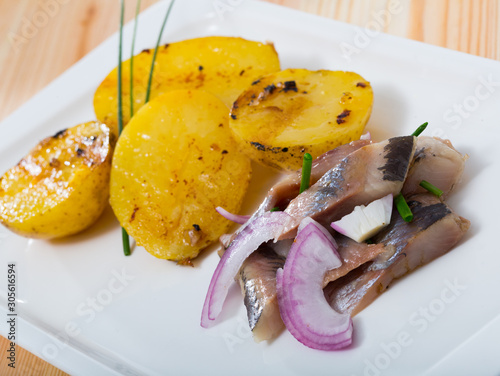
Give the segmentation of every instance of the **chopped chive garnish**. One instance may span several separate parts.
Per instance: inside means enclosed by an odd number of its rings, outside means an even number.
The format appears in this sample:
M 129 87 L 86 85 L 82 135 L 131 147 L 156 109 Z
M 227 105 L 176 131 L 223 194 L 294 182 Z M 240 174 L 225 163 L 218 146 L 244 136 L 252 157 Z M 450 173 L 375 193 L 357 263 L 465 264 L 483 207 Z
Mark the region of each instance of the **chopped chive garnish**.
M 123 31 L 124 9 L 124 2 L 125 1 L 121 0 L 120 20 L 119 35 L 118 74 L 118 133 L 121 134 L 123 127 L 123 116 L 122 93 L 122 43 Z M 127 256 L 131 255 L 129 237 L 125 229 L 122 227 L 122 236 L 123 252 Z
M 412 136 L 418 137 L 426 128 L 428 124 L 428 122 L 425 122 L 416 129 L 412 134 Z
M 120 22 L 119 27 L 119 43 L 117 75 L 118 75 L 118 117 L 118 133 L 121 134 L 123 127 L 123 117 L 122 94 L 122 42 L 123 32 L 124 10 L 124 0 L 121 0 Z
M 125 256 L 129 256 L 131 253 L 129 236 L 127 232 L 123 227 L 122 230 L 122 241 L 124 254 Z
M 133 34 L 131 50 L 130 67 L 130 71 L 129 75 L 130 81 L 130 118 L 132 118 L 134 113 L 134 104 L 133 83 L 134 61 L 135 42 L 136 38 L 137 29 L 138 23 L 138 16 L 140 9 L 141 4 L 141 0 L 137 0 L 135 17 Z
M 443 193 L 444 192 L 432 184 L 424 180 L 422 180 L 419 185 L 431 193 L 437 196 L 437 197 L 441 197 L 441 196 Z
M 366 239 L 365 243 L 368 244 L 374 244 L 373 240 L 370 238 L 368 239 Z
M 272 207 L 274 208 L 270 209 L 270 212 L 280 211 L 279 207 Z
M 168 18 L 169 16 L 175 0 L 172 0 L 170 4 L 162 24 L 158 38 L 153 55 L 152 60 L 150 71 L 147 88 L 145 102 L 146 103 L 149 101 L 150 95 L 151 86 L 154 69 L 154 66 L 156 58 L 157 53 L 163 32 L 165 26 Z
M 311 154 L 307 153 L 305 153 L 303 157 L 302 173 L 300 189 L 300 193 L 301 193 L 309 188 L 311 171 L 312 167 L 312 159 L 313 161 Z
M 413 219 L 413 214 L 406 201 L 401 193 L 399 193 L 394 199 L 396 206 L 397 209 L 402 218 L 407 222 L 411 222 Z

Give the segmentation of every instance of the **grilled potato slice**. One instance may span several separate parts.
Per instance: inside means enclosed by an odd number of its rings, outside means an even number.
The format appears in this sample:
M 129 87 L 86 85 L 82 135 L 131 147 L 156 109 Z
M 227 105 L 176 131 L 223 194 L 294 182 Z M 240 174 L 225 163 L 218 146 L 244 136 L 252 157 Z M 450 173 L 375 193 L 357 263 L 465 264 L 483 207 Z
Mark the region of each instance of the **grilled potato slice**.
M 114 156 L 111 175 L 110 196 L 111 205 L 120 223 L 135 240 L 149 252 L 158 258 L 188 262 L 209 244 L 217 240 L 230 227 L 230 222 L 218 214 L 214 208 L 221 206 L 232 212 L 238 212 L 247 188 L 251 173 L 250 159 L 239 152 L 228 128 L 228 110 L 224 103 L 211 93 L 195 90 L 181 90 L 165 93 L 146 104 L 132 119 L 119 138 Z
M 25 157 L 0 178 L 0 221 L 13 232 L 26 237 L 47 239 L 68 236 L 84 230 L 95 222 L 107 205 L 109 194 L 109 180 L 114 139 L 106 125 L 93 121 L 61 131 L 43 140 Z
M 339 71 L 311 71 L 304 69 L 289 69 L 268 75 L 256 81 L 242 93 L 234 103 L 231 112 L 230 127 L 242 150 L 253 159 L 266 165 L 285 170 L 295 170 L 301 167 L 304 152 L 309 152 L 314 158 L 325 152 L 360 137 L 371 113 L 373 98 L 373 94 L 370 84 L 356 73 Z
M 165 45 L 160 47 L 156 58 L 150 98 L 154 98 L 168 91 L 183 89 L 201 89 L 209 91 L 219 97 L 229 109 L 240 93 L 258 77 L 273 72 L 279 71 L 279 60 L 273 45 L 261 43 L 233 37 L 206 37 L 182 41 Z M 94 107 L 97 119 L 109 125 L 113 129 L 117 129 L 117 67 L 104 80 L 96 91 L 94 98 Z M 134 57 L 133 87 L 134 97 L 134 114 L 144 103 L 154 49 L 144 51 Z M 130 120 L 130 103 L 129 99 L 130 91 L 130 62 L 128 60 L 122 63 L 124 124 Z

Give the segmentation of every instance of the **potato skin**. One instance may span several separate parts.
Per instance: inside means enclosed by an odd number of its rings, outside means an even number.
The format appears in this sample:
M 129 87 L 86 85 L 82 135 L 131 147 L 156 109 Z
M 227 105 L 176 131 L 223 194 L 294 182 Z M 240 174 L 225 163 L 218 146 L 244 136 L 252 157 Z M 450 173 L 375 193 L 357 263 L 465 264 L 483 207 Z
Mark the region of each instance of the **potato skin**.
M 63 237 L 77 233 L 92 225 L 98 218 L 108 203 L 111 161 L 115 140 L 107 126 L 93 120 L 59 132 L 43 140 L 25 157 L 0 178 L 0 221 L 13 232 L 26 237 L 47 239 Z
M 111 205 L 120 223 L 135 240 L 149 252 L 159 258 L 185 262 L 197 256 L 200 251 L 228 230 L 230 223 L 216 212 L 215 207 L 221 206 L 232 212 L 238 212 L 247 188 L 251 173 L 250 160 L 243 154 L 239 152 L 228 128 L 228 110 L 224 103 L 211 93 L 195 90 L 181 90 L 165 93 L 146 104 L 131 120 L 120 136 L 113 159 L 110 190 Z
M 327 151 L 360 137 L 371 113 L 373 94 L 370 83 L 357 74 L 352 72 L 319 70 L 311 71 L 304 69 L 289 69 L 268 75 L 256 81 L 242 93 L 234 103 L 231 112 L 230 127 L 243 152 L 253 159 L 263 164 L 281 170 L 296 170 L 301 167 L 303 154 L 307 152 L 315 158 Z
M 187 89 L 200 89 L 208 91 L 216 95 L 230 108 L 233 102 L 244 89 L 256 78 L 269 73 L 276 72 L 280 69 L 278 56 L 272 44 L 266 44 L 233 37 L 203 37 L 173 43 L 159 47 L 155 63 L 150 99 L 172 90 Z M 94 107 L 97 119 L 109 125 L 113 130 L 117 130 L 117 67 L 102 82 L 95 93 L 94 100 Z M 134 95 L 134 114 L 144 103 L 154 49 L 150 49 L 142 52 L 134 57 L 133 87 Z M 130 91 L 130 60 L 122 63 L 124 124 L 130 120 L 130 103 L 129 99 Z

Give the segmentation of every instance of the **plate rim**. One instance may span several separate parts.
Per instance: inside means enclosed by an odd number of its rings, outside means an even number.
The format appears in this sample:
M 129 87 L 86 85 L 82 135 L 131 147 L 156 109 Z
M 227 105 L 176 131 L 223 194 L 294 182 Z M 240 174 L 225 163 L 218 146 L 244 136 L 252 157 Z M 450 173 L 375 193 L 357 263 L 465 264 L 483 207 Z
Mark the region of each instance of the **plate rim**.
M 27 350 L 66 372 L 78 374 L 82 369 L 77 367 L 86 365 L 91 367 L 96 362 L 103 367 L 102 371 L 111 374 L 119 374 L 104 364 L 99 362 L 69 345 L 63 343 L 49 333 L 38 327 L 24 318 L 18 315 L 19 327 L 32 337 L 28 339 L 22 336 L 18 343 Z M 5 133 L 12 126 L 19 123 L 26 124 L 23 120 L 27 109 L 43 107 L 47 97 L 67 81 L 73 79 L 81 70 L 85 70 L 88 63 L 99 57 L 102 51 L 112 44 L 116 44 L 118 37 L 118 32 L 116 32 L 50 83 L 4 119 L 0 124 L 0 132 Z M 392 35 L 380 33 L 380 38 L 384 39 L 384 43 L 408 46 L 427 51 L 434 51 L 438 54 L 444 54 L 446 59 L 455 58 L 464 59 L 482 64 L 492 64 L 493 69 L 500 69 L 499 61 L 478 56 Z M 252 11 L 260 13 L 269 10 L 299 18 L 304 17 L 344 28 L 346 30 L 355 30 L 356 26 L 346 23 L 307 13 L 274 4 L 256 1 L 249 1 L 246 6 Z M 60 356 L 55 359 L 46 359 L 37 348 L 36 343 L 41 339 L 53 341 L 69 348 L 70 353 L 68 357 Z M 139 20 L 151 13 L 165 9 L 171 0 L 164 0 L 154 4 L 141 13 Z M 36 126 L 25 125 L 19 129 L 16 139 L 22 137 Z M 114 61 L 103 65 L 99 72 L 109 72 L 109 65 L 114 66 Z M 7 142 L 2 142 L 1 139 L 9 140 L 9 144 L 13 141 L 7 136 L 0 138 L 0 150 L 2 150 Z M 124 33 L 130 33 L 134 22 L 130 21 L 124 28 Z M 206 17 L 206 13 L 199 6 L 197 16 Z M 0 334 L 6 337 L 6 333 L 1 326 Z M 2 314 L 8 313 L 4 307 L 0 307 Z M 191 2 L 203 3 L 203 0 L 196 0 Z

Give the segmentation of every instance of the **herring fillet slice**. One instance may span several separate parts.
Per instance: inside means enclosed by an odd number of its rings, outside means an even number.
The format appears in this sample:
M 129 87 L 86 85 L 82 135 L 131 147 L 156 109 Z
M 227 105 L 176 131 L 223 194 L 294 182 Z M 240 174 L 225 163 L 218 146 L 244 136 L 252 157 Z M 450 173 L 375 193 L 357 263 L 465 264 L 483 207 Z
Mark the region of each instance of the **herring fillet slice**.
M 270 210 L 275 207 L 286 208 L 289 202 L 299 194 L 302 170 L 298 170 L 289 174 L 283 179 L 274 185 L 268 192 L 265 198 L 257 210 L 256 214 L 261 215 L 265 212 Z M 328 171 L 339 163 L 346 157 L 353 152 L 372 143 L 370 140 L 356 140 L 333 149 L 321 155 L 313 161 L 311 169 L 310 184 L 314 184 Z
M 434 137 L 423 136 L 419 136 L 417 140 L 415 152 L 408 174 L 402 189 L 402 192 L 405 197 L 413 194 L 428 192 L 419 185 L 422 180 L 426 180 L 443 191 L 443 198 L 446 198 L 461 178 L 467 157 L 459 153 L 453 146 L 450 141 Z
M 282 268 L 285 263 L 285 258 L 277 254 L 272 248 L 265 244 L 263 244 L 245 260 L 238 275 L 238 281 L 240 285 L 244 299 L 244 304 L 246 308 L 249 325 L 256 342 L 273 339 L 285 328 L 281 318 L 278 305 L 276 287 L 276 273 L 277 269 Z
M 359 243 L 345 236 L 339 234 L 335 234 L 334 238 L 338 246 L 338 252 L 342 261 L 342 265 L 338 268 L 327 271 L 324 277 L 323 286 L 324 288 L 329 283 L 337 279 L 342 277 L 358 267 L 375 259 L 379 255 L 387 251 L 386 250 L 383 244 L 373 244 Z
M 278 268 L 282 268 L 285 262 L 285 254 L 279 255 L 274 247 L 281 242 L 287 242 L 282 246 L 290 248 L 291 243 L 288 239 L 277 243 L 269 244 L 262 244 L 257 251 L 251 254 L 245 261 L 241 268 L 237 278 L 241 288 L 247 313 L 248 322 L 255 341 L 271 340 L 277 337 L 284 328 L 277 301 L 276 282 L 276 273 Z M 343 264 L 339 267 L 327 271 L 323 280 L 322 287 L 325 287 L 328 283 L 341 277 L 360 266 L 371 261 L 386 250 L 383 244 L 373 244 L 359 243 L 340 234 L 335 234 L 334 238 L 338 248 L 338 252 Z
M 301 181 L 301 170 L 289 174 L 277 183 L 270 189 L 262 202 L 247 223 L 269 211 L 275 207 L 279 207 L 285 209 L 289 202 L 295 198 L 299 193 Z M 342 145 L 323 154 L 314 160 L 312 164 L 310 182 L 312 184 L 316 183 L 327 171 L 334 167 L 350 154 L 363 147 L 371 144 L 370 140 L 365 139 L 363 140 L 358 140 Z M 223 249 L 227 248 L 234 238 L 246 225 L 242 225 L 235 233 L 222 235 L 219 240 L 221 245 L 220 254 L 224 253 Z
M 279 239 L 291 238 L 296 235 L 297 227 L 302 219 L 308 216 L 326 226 L 352 212 L 355 206 L 368 204 L 389 194 L 395 195 L 399 193 L 405 180 L 415 150 L 416 138 L 412 136 L 403 136 L 389 139 L 382 142 L 368 145 L 361 148 L 345 157 L 339 164 L 325 173 L 315 184 L 292 200 L 285 210 L 291 217 L 285 225 Z
M 328 284 L 324 291 L 333 308 L 339 312 L 350 313 L 353 317 L 368 305 L 387 288 L 393 280 L 400 277 L 446 253 L 459 242 L 470 226 L 470 222 L 454 213 L 452 209 L 433 195 L 429 193 L 413 195 L 406 200 L 414 215 L 413 221 L 409 223 L 405 222 L 397 212 L 393 213 L 393 219 L 390 225 L 372 239 L 376 242 L 384 245 L 386 252 L 382 254 L 371 264 L 367 264 Z

